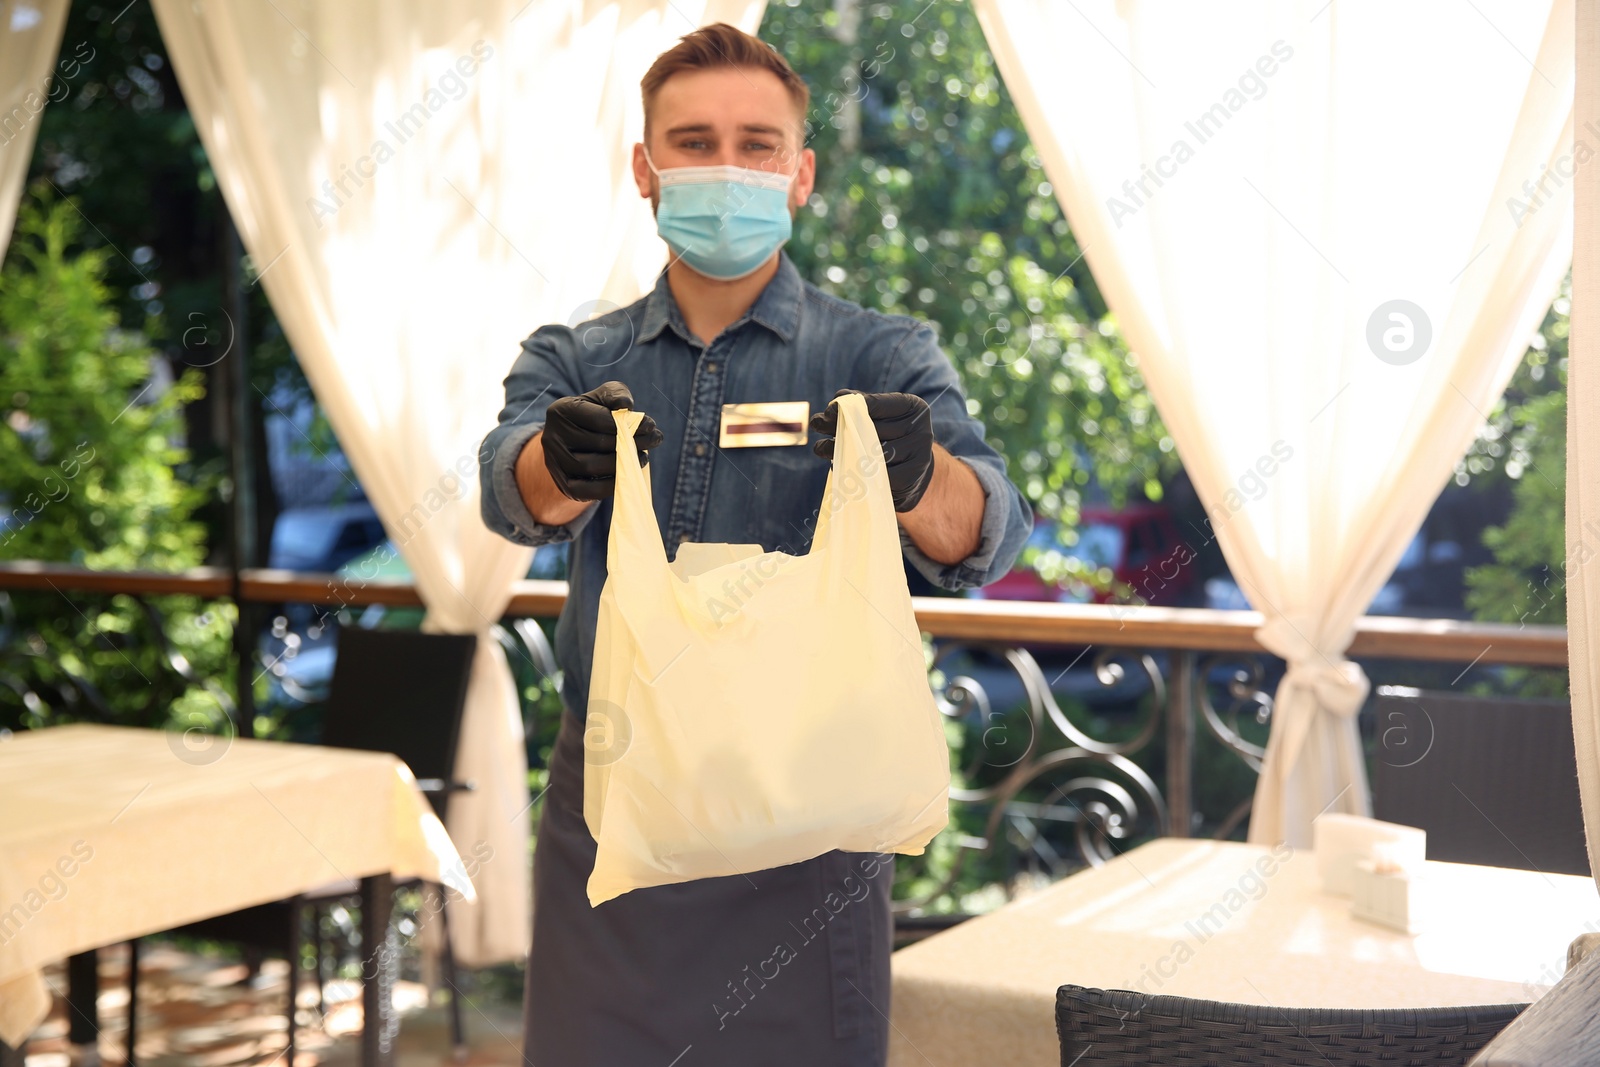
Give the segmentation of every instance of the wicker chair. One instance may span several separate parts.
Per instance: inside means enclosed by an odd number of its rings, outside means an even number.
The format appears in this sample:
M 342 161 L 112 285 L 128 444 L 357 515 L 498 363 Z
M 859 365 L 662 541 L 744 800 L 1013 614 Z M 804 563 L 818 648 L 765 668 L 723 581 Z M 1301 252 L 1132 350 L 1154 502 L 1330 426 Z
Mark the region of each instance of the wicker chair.
M 1354 1067 L 1444 1065 L 1461 1067 L 1527 1006 L 1522 1004 L 1416 1009 L 1286 1009 L 1065 985 L 1058 988 L 1056 1016 L 1064 1067 L 1122 1067 L 1135 1064 L 1168 1067 Z

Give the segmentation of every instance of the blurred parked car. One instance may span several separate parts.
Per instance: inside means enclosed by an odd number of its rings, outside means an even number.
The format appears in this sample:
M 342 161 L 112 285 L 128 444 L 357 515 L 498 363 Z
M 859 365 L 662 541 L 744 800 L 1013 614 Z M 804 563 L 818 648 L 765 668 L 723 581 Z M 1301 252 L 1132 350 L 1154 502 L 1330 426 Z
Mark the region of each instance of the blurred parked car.
M 346 504 L 331 504 L 288 509 L 279 514 L 274 526 L 267 565 L 272 568 L 313 572 L 331 572 L 383 542 L 386 536 L 383 526 L 370 502 L 362 501 Z
M 1164 606 L 1188 602 L 1197 584 L 1192 564 L 1197 551 L 1184 541 L 1170 511 L 1162 505 L 1146 504 L 1117 509 L 1094 505 L 1081 509 L 1076 543 L 1066 545 L 1064 532 L 1054 520 L 1038 519 L 1024 550 L 1055 551 L 1082 561 L 1087 567 L 1109 570 L 1115 582 L 1124 584 L 1145 602 Z M 976 593 L 986 599 L 1110 603 L 1115 596 L 1072 583 L 1055 584 L 1044 581 L 1034 569 L 1020 565 L 1000 579 Z

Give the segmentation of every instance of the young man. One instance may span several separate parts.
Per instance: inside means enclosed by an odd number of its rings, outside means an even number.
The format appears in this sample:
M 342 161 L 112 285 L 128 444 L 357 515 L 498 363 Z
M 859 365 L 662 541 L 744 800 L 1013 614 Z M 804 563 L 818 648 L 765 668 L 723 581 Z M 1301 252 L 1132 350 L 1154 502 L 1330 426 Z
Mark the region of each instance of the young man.
M 525 1062 L 536 1067 L 751 1065 L 880 1065 L 886 1060 L 893 856 L 835 852 L 783 868 L 636 890 L 591 909 L 584 890 L 596 852 L 582 815 L 585 755 L 585 719 L 598 601 L 605 578 L 616 443 L 613 408 L 647 411 L 633 443 L 646 456 L 657 518 L 670 554 L 683 542 L 759 543 L 765 550 L 807 551 L 827 477 L 839 390 L 864 392 L 884 450 L 906 557 L 920 573 L 949 590 L 985 584 L 1009 570 L 1031 528 L 1031 512 L 966 407 L 955 373 L 925 324 L 846 303 L 804 282 L 781 247 L 814 182 L 814 154 L 804 144 L 807 87 L 775 50 L 725 23 L 694 31 L 658 59 L 642 81 L 646 139 L 632 157 L 639 194 L 650 199 L 671 257 L 649 296 L 581 327 L 545 326 L 528 337 L 506 381 L 506 404 L 482 451 L 483 518 L 490 528 L 517 543 L 535 546 L 571 540 L 570 594 L 555 631 L 565 707 L 539 823 L 534 868 L 534 924 L 526 987 Z M 796 443 L 739 447 L 741 434 L 722 444 L 723 427 L 741 420 L 791 427 Z

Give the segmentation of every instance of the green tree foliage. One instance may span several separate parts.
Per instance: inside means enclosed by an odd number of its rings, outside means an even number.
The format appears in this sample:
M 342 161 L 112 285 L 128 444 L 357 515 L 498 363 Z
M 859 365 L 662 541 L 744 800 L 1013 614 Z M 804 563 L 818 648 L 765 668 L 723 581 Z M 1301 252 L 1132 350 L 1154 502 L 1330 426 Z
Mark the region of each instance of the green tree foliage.
M 1566 397 L 1570 299 L 1569 276 L 1506 391 L 1471 449 L 1458 467 L 1457 481 L 1494 472 L 1512 481 L 1512 510 L 1505 524 L 1485 529 L 1483 539 L 1495 562 L 1468 569 L 1466 604 L 1478 620 L 1559 625 L 1565 623 L 1565 553 Z
M 822 288 L 866 306 L 921 317 L 933 323 L 968 392 L 970 405 L 1010 463 L 1010 473 L 1041 514 L 1075 525 L 1080 504 L 1101 496 L 1115 504 L 1138 498 L 1161 499 L 1164 482 L 1180 468 L 1172 444 L 1096 287 L 993 60 L 974 13 L 966 3 L 771 0 L 760 32 L 806 79 L 813 93 L 808 145 L 817 153 L 817 186 L 788 249 L 803 273 Z
M 187 458 L 179 476 L 212 481 L 227 474 L 227 415 L 212 408 L 228 395 L 222 383 L 235 366 L 220 353 L 249 351 L 250 395 L 257 406 L 256 424 L 271 406 L 264 398 L 281 378 L 300 396 L 310 394 L 259 285 L 248 286 L 243 296 L 244 315 L 229 293 L 229 247 L 225 238 L 226 211 L 215 176 L 175 76 L 151 5 L 74 0 L 69 9 L 47 106 L 39 116 L 29 181 L 47 180 L 58 194 L 75 198 L 86 222 L 83 235 L 100 240 L 116 253 L 106 259 L 104 280 L 124 324 L 139 327 L 171 364 L 201 370 L 209 393 L 185 407 Z M 227 502 L 214 495 L 195 514 L 209 529 L 209 563 L 228 563 Z M 255 475 L 259 542 L 266 544 L 277 507 L 264 459 L 258 460 Z M 264 436 L 256 429 L 254 449 L 264 454 Z
M 199 375 L 186 372 L 170 389 L 156 389 L 150 379 L 155 356 L 142 332 L 123 329 L 102 279 L 111 250 L 102 246 L 68 255 L 82 223 L 71 201 L 48 202 L 48 187 L 34 186 L 35 199 L 24 202 L 6 270 L 0 276 L 0 397 L 6 397 L 8 434 L 0 435 L 0 469 L 6 470 L 15 527 L 7 533 L 3 548 L 10 557 L 71 561 L 93 569 L 179 569 L 199 563 L 203 530 L 188 519 L 199 493 L 178 481 L 173 470 L 184 454 L 170 439 L 178 435 L 182 405 L 200 396 Z
M 37 182 L 20 206 L 16 230 L 0 280 L 0 489 L 0 559 L 69 563 L 97 570 L 182 570 L 204 561 L 205 529 L 192 518 L 206 487 L 184 484 L 174 473 L 186 459 L 181 440 L 183 406 L 201 395 L 199 374 L 191 370 L 163 385 L 163 362 L 140 331 L 124 328 L 104 279 L 110 248 L 73 249 L 83 224 L 77 204 L 52 198 L 47 185 Z M 14 595 L 3 620 L 15 639 L 0 642 L 11 657 L 4 669 L 33 689 L 79 678 L 68 694 L 100 696 L 102 709 L 79 707 L 83 714 L 154 725 L 198 715 L 214 722 L 217 704 L 204 685 L 190 685 L 165 661 L 153 620 L 133 598 L 56 591 Z M 184 666 L 203 666 L 214 680 L 226 676 L 229 609 L 209 608 L 190 597 L 167 597 L 155 605 L 167 621 L 165 632 Z M 0 724 L 38 726 L 74 713 L 65 706 L 21 706 L 15 688 L 0 688 Z

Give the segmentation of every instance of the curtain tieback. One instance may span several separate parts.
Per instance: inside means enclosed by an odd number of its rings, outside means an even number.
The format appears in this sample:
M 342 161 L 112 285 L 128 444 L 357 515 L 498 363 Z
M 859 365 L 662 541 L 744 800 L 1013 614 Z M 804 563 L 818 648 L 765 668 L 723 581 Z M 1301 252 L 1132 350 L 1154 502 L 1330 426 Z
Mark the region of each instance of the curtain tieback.
M 1349 641 L 1343 642 L 1335 652 L 1316 647 L 1304 634 L 1316 628 L 1311 619 L 1275 616 L 1254 633 L 1259 642 L 1286 661 L 1287 669 L 1274 710 L 1274 734 L 1281 734 L 1281 753 L 1277 767 L 1279 777 L 1286 780 L 1295 764 L 1315 716 L 1310 714 L 1278 715 L 1288 688 L 1295 685 L 1311 692 L 1317 707 L 1341 718 L 1353 718 L 1360 710 L 1370 689 L 1370 681 L 1360 666 L 1342 654 Z
M 1354 717 L 1363 705 L 1370 688 L 1369 680 L 1359 665 L 1341 656 L 1330 663 L 1319 654 L 1310 659 L 1289 662 L 1285 681 L 1311 688 L 1315 693 L 1319 706 L 1342 717 Z

